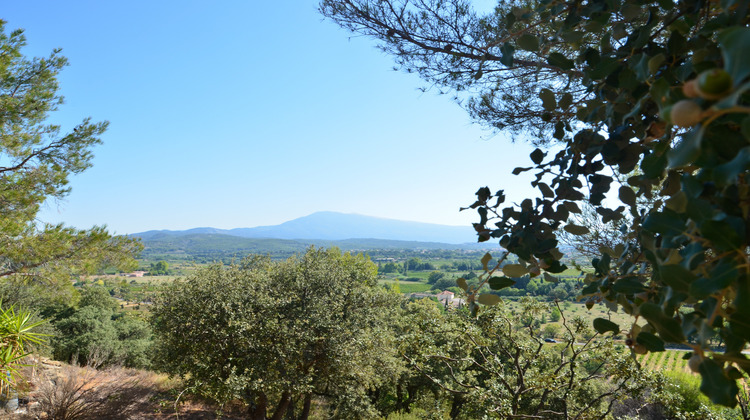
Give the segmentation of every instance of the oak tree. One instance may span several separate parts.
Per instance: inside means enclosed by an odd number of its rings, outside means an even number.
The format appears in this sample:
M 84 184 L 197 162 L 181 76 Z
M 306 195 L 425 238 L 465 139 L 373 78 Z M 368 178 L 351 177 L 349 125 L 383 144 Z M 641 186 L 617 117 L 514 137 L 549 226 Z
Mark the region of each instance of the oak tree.
M 364 257 L 344 254 L 337 250 L 311 249 L 303 255 L 279 263 L 263 258 L 251 258 L 237 265 L 227 267 L 216 265 L 202 269 L 182 281 L 177 281 L 154 303 L 152 318 L 161 368 L 171 374 L 184 377 L 193 390 L 222 403 L 236 398 L 247 403 L 249 419 L 308 418 L 313 399 L 323 399 L 329 404 L 331 418 L 369 418 L 378 416 L 367 393 L 402 370 L 391 348 L 392 338 L 387 323 L 389 315 L 397 312 L 396 297 L 377 285 L 376 266 Z

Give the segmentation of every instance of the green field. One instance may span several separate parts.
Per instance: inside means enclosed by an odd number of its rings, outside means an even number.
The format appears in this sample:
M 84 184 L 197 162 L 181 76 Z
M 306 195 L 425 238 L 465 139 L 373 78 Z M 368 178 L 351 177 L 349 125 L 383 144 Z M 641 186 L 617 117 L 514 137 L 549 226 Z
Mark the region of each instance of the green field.
M 392 287 L 397 283 L 402 294 L 416 293 L 420 292 L 424 292 L 430 290 L 431 286 L 428 284 L 422 282 L 408 281 L 398 281 L 398 282 L 394 279 L 382 279 L 378 282 L 383 285 L 389 285 Z
M 689 369 L 687 360 L 682 357 L 689 353 L 688 351 L 671 349 L 663 352 L 649 353 L 637 356 L 637 360 L 642 367 L 642 368 L 654 371 L 659 371 L 682 372 L 692 374 L 694 373 Z
M 431 286 L 427 284 L 415 282 L 400 282 L 399 286 L 401 293 L 406 294 L 412 293 L 425 292 L 429 290 Z

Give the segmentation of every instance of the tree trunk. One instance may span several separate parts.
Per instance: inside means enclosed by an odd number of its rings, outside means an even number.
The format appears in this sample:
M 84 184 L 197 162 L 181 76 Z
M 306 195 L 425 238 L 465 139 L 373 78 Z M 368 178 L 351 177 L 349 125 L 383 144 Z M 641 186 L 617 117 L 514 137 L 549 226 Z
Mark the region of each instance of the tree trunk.
M 296 405 L 297 401 L 294 397 L 292 397 L 289 404 L 284 417 L 285 420 L 297 420 L 297 417 L 295 413 L 296 409 Z
M 461 411 L 461 408 L 464 404 L 465 401 L 462 395 L 454 394 L 453 396 L 451 409 L 450 414 L 450 418 L 456 420 Z
M 380 397 L 381 393 L 381 388 L 379 387 L 377 388 L 368 392 L 371 403 L 374 406 L 376 406 Z
M 282 394 L 282 395 L 274 413 L 270 420 L 282 420 L 283 416 L 287 410 L 289 406 L 291 399 L 291 394 L 287 391 Z
M 407 398 L 404 409 L 406 413 L 410 413 L 411 412 L 411 408 L 414 403 L 416 400 L 417 395 L 419 387 L 415 385 L 408 385 L 406 390 L 407 392 Z
M 267 397 L 264 393 L 260 393 L 257 398 L 250 399 L 249 412 L 249 416 L 250 420 L 266 420 L 266 415 L 268 400 L 267 402 Z
M 400 411 L 403 410 L 404 406 L 405 403 L 404 398 L 403 386 L 401 381 L 400 380 L 397 384 L 396 389 L 396 411 Z
M 313 394 L 309 393 L 305 396 L 304 404 L 302 410 L 300 414 L 299 420 L 307 420 L 311 410 L 311 403 L 312 395 Z

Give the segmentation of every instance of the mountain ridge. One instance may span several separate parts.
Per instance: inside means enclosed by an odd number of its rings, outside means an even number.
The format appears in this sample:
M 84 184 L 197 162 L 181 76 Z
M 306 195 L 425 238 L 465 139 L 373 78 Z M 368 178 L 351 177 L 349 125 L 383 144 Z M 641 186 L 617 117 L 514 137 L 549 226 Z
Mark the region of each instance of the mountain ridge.
M 201 227 L 184 230 L 152 230 L 128 235 L 148 240 L 199 234 L 213 234 L 233 236 L 245 238 L 262 238 L 296 240 L 336 241 L 359 239 L 369 239 L 414 242 L 423 242 L 453 244 L 476 244 L 476 235 L 473 229 L 467 226 L 455 226 L 406 221 L 353 214 L 326 211 L 315 213 L 275 225 L 246 228 L 221 229 L 209 227 Z

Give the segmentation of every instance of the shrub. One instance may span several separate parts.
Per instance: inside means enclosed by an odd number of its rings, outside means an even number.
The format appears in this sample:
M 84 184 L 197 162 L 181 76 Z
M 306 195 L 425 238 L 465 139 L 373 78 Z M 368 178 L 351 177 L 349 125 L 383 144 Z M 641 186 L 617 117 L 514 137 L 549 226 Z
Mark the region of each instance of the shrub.
M 61 420 L 100 419 L 123 419 L 132 418 L 133 411 L 137 413 L 140 403 L 145 401 L 153 392 L 151 387 L 144 386 L 144 374 L 134 370 L 117 367 L 106 370 L 98 370 L 88 367 L 66 366 L 56 374 L 48 372 L 41 377 L 36 397 L 38 401 L 38 418 Z

